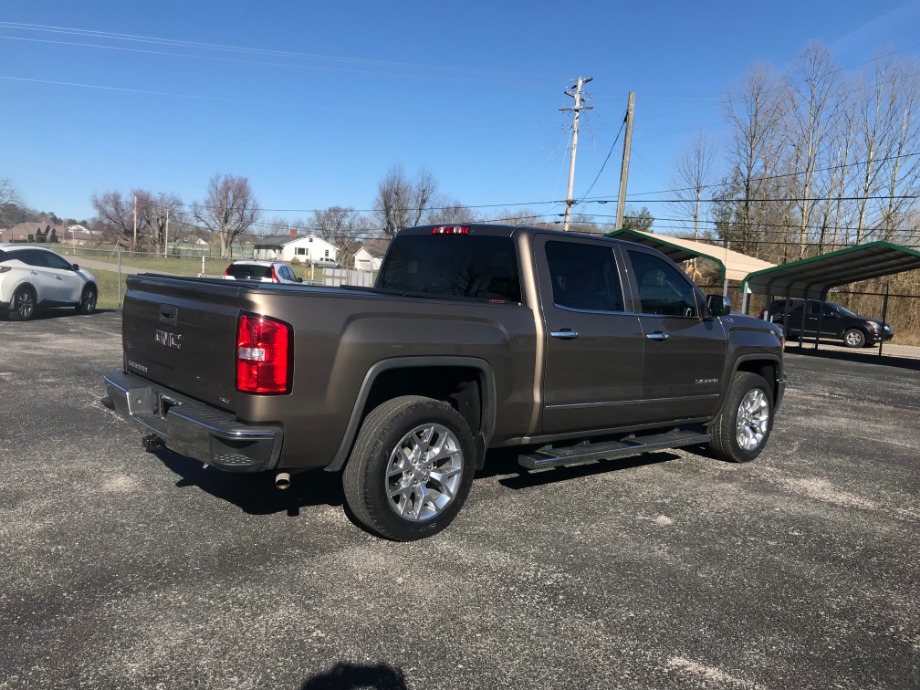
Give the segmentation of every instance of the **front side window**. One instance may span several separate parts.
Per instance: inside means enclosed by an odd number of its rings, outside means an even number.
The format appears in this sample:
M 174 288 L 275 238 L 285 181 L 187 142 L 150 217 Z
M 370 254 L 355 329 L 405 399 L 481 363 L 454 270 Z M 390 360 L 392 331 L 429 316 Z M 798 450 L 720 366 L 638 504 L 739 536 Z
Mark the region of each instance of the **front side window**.
M 677 268 L 662 258 L 642 252 L 628 251 L 630 257 L 639 291 L 642 313 L 659 315 L 689 317 L 699 317 L 699 311 L 694 289 Z
M 54 252 L 46 251 L 43 252 L 50 268 L 65 270 L 72 270 L 72 264 Z
M 609 247 L 565 241 L 548 241 L 546 245 L 546 253 L 553 290 L 553 300 L 556 306 L 572 309 L 595 311 L 620 312 L 624 310 L 623 295 L 613 250 Z

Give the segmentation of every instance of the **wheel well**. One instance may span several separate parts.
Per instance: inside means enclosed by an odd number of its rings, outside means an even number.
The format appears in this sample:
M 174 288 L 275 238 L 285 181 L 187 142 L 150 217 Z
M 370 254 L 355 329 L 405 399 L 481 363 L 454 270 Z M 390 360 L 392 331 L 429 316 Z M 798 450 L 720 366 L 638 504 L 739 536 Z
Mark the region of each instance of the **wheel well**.
M 418 395 L 446 402 L 456 409 L 467 423 L 477 442 L 477 448 L 480 464 L 484 456 L 485 442 L 483 433 L 484 375 L 482 371 L 474 367 L 450 366 L 391 368 L 380 373 L 373 383 L 362 411 L 362 420 L 372 410 L 387 400 L 404 395 Z
M 777 393 L 776 389 L 777 385 L 776 378 L 776 367 L 775 363 L 753 360 L 740 362 L 737 371 L 743 371 L 755 374 L 763 378 L 771 387 L 773 394 L 774 401 Z

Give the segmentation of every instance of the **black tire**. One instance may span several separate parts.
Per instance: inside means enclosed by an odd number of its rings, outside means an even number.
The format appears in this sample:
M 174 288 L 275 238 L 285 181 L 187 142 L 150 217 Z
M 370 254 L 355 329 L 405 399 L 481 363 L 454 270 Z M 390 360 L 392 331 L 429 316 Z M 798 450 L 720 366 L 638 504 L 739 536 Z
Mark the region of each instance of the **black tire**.
M 721 411 L 710 429 L 712 436 L 709 447 L 713 454 L 722 459 L 734 462 L 748 462 L 754 460 L 762 451 L 766 445 L 772 426 L 773 400 L 771 387 L 763 377 L 749 372 L 735 372 L 728 397 Z
M 22 286 L 15 291 L 9 309 L 9 319 L 12 321 L 26 321 L 30 320 L 34 317 L 36 309 L 36 298 L 34 290 L 29 286 Z
M 846 331 L 843 336 L 843 341 L 845 346 L 853 348 L 860 348 L 865 346 L 867 341 L 866 335 L 859 328 L 851 328 Z
M 403 396 L 385 402 L 373 410 L 364 421 L 343 474 L 343 486 L 346 500 L 356 519 L 373 532 L 394 541 L 410 541 L 432 536 L 448 526 L 462 507 L 469 493 L 475 472 L 475 447 L 472 434 L 464 418 L 447 403 L 419 396 Z M 427 449 L 414 459 L 399 451 L 411 446 Z M 433 447 L 439 444 L 441 449 L 432 457 Z
M 77 314 L 84 315 L 94 314 L 98 296 L 96 287 L 92 285 L 86 285 L 83 289 L 79 303 L 75 309 Z

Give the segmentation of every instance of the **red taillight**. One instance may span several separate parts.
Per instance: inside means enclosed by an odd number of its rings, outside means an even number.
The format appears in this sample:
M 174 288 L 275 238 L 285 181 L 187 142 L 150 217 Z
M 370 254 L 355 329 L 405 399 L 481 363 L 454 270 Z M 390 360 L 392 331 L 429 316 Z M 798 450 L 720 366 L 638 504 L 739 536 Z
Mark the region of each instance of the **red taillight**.
M 289 392 L 290 373 L 290 326 L 280 321 L 253 314 L 243 314 L 239 317 L 237 344 L 236 376 L 237 390 L 247 393 L 272 394 L 283 394 Z
M 271 281 L 275 283 L 279 283 L 280 281 L 277 275 L 275 269 L 275 267 L 272 263 L 271 268 Z
M 464 235 L 469 234 L 469 226 L 451 225 L 446 225 L 442 226 L 437 226 L 432 229 L 432 235 L 449 235 L 462 234 Z
M 229 267 L 228 268 L 224 270 L 223 275 L 225 278 L 228 274 Z

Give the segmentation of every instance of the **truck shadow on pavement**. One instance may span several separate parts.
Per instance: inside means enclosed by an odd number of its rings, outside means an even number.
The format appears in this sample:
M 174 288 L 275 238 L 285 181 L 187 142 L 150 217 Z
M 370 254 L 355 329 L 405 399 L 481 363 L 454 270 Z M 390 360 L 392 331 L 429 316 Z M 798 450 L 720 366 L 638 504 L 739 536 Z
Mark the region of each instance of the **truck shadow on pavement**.
M 358 524 L 346 506 L 340 473 L 314 469 L 292 475 L 290 487 L 283 491 L 275 487 L 273 473 L 229 473 L 213 468 L 206 468 L 201 462 L 176 454 L 164 448 L 151 453 L 178 477 L 176 488 L 195 487 L 215 497 L 233 504 L 248 514 L 265 515 L 285 512 L 292 517 L 299 516 L 301 508 L 324 505 L 344 508 L 350 520 Z M 535 471 L 525 469 L 516 463 L 520 449 L 496 449 L 488 452 L 484 468 L 476 473 L 476 481 L 497 477 L 499 484 L 513 490 L 518 490 L 606 473 L 668 462 L 682 457 L 675 453 L 664 451 L 652 452 L 621 459 L 593 461 L 582 464 Z
M 484 469 L 477 472 L 477 478 L 501 476 L 498 482 L 503 486 L 516 490 L 556 483 L 600 474 L 669 462 L 681 458 L 678 454 L 668 451 L 651 452 L 619 459 L 591 461 L 581 464 L 537 470 L 528 470 L 518 464 L 519 449 L 499 449 L 488 452 Z
M 265 515 L 285 512 L 291 517 L 298 516 L 301 508 L 324 505 L 341 506 L 345 503 L 339 474 L 320 470 L 312 470 L 291 475 L 291 487 L 282 491 L 274 486 L 274 474 L 269 472 L 251 473 L 231 473 L 204 466 L 198 461 L 174 453 L 166 449 L 160 449 L 153 453 L 166 467 L 178 476 L 177 487 L 196 487 L 211 495 L 234 504 L 247 513 L 254 515 Z

